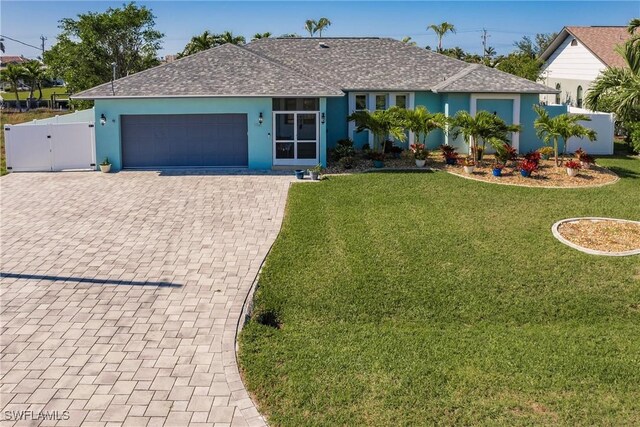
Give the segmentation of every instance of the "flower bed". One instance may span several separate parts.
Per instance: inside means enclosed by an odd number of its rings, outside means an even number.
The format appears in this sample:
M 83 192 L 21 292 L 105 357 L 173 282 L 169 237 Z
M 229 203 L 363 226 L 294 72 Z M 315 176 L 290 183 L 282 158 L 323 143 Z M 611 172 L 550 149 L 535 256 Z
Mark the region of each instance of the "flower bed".
M 554 235 L 562 242 L 574 248 L 591 254 L 620 256 L 640 254 L 640 222 L 606 218 L 575 218 L 557 222 L 552 228 Z
M 539 160 L 538 169 L 532 173 L 530 177 L 523 177 L 518 168 L 518 160 L 508 161 L 506 167 L 502 168 L 501 176 L 494 176 L 492 169 L 494 157 L 490 155 L 485 157 L 483 161 L 476 164 L 473 174 L 468 174 L 463 171 L 463 166 L 460 161 L 454 165 L 446 165 L 439 152 L 431 151 L 429 155 L 424 169 L 433 168 L 438 169 L 467 178 L 487 182 L 511 185 L 538 187 L 546 187 L 569 188 L 599 186 L 613 183 L 618 180 L 618 176 L 609 170 L 595 165 L 588 169 L 580 169 L 575 177 L 569 177 L 564 166 L 556 167 L 553 160 Z M 345 169 L 337 162 L 330 162 L 326 170 L 326 174 L 338 174 L 364 172 L 373 170 L 373 162 L 360 154 L 355 158 L 353 168 Z M 400 158 L 387 157 L 384 162 L 384 168 L 375 170 L 396 169 L 418 170 L 410 153 L 404 152 Z

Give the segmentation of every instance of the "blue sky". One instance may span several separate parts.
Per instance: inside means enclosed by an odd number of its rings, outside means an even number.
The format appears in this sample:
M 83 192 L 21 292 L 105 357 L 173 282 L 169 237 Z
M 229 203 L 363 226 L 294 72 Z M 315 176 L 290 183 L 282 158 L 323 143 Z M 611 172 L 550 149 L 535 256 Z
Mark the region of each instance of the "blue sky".
M 333 22 L 325 36 L 382 36 L 398 38 L 409 35 L 421 46 L 436 44 L 436 37 L 425 29 L 429 24 L 447 21 L 457 26 L 457 34 L 449 35 L 444 40 L 445 47 L 459 46 L 468 51 L 481 52 L 481 31 L 484 27 L 490 32 L 489 44 L 502 54 L 512 50 L 513 42 L 525 35 L 558 31 L 565 25 L 625 25 L 631 18 L 640 16 L 640 1 L 575 1 L 569 2 L 547 1 L 465 1 L 354 1 L 327 2 L 309 1 L 195 1 L 141 1 L 136 3 L 150 7 L 156 16 L 157 28 L 165 34 L 161 56 L 180 51 L 192 36 L 208 29 L 218 33 L 228 29 L 249 39 L 253 33 L 269 31 L 276 35 L 287 33 L 304 34 L 304 21 L 309 18 L 327 17 Z M 93 1 L 48 1 L 2 0 L 0 4 L 0 34 L 38 46 L 41 33 L 48 38 L 45 45 L 52 46 L 59 31 L 57 26 L 60 19 L 91 11 L 97 12 L 120 6 L 123 2 Z M 40 53 L 35 49 L 5 39 L 6 54 L 22 54 L 28 57 L 36 57 Z

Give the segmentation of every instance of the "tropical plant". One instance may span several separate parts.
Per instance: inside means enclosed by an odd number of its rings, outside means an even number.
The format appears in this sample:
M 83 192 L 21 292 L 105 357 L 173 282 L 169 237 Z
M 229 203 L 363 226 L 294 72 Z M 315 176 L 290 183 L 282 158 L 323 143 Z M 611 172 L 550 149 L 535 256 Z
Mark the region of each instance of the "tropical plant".
M 559 155 L 559 143 L 562 142 L 562 155 L 564 156 L 568 139 L 575 136 L 581 138 L 587 137 L 590 141 L 594 141 L 597 136 L 596 132 L 578 123 L 580 121 L 588 121 L 592 120 L 586 115 L 582 114 L 574 114 L 564 113 L 552 118 L 544 108 L 535 104 L 534 109 L 538 116 L 534 122 L 534 126 L 537 136 L 546 144 L 553 144 L 554 150 L 554 157 L 556 166 L 560 166 Z
M 565 167 L 569 169 L 579 169 L 581 168 L 581 164 L 579 162 L 572 160 L 570 160 L 565 163 Z
M 532 160 L 529 160 L 525 159 L 520 162 L 518 166 L 520 170 L 523 170 L 530 174 L 538 169 L 538 163 Z
M 40 101 L 43 97 L 42 90 L 42 82 L 45 77 L 45 69 L 41 62 L 37 60 L 32 60 L 27 62 L 23 65 L 24 73 L 24 77 L 29 83 L 30 88 L 30 92 L 29 99 L 33 99 L 34 89 L 37 87 L 39 91 L 39 96 L 38 100 Z M 27 108 L 29 109 L 31 103 L 27 102 Z
M 25 72 L 24 68 L 20 65 L 9 63 L 6 68 L 0 71 L 0 78 L 2 81 L 10 84 L 10 90 L 14 92 L 18 109 L 22 112 L 21 105 L 19 99 L 18 87 L 21 81 L 25 77 Z
M 404 36 L 401 41 L 404 43 L 414 46 L 417 44 L 415 41 L 412 41 L 412 37 L 410 36 Z
M 327 18 L 325 17 L 321 17 L 317 22 L 316 27 L 316 31 L 318 32 L 320 39 L 322 36 L 322 32 L 326 29 L 331 25 L 331 21 Z
M 627 29 L 629 33 L 633 35 L 633 33 L 634 35 L 636 30 L 640 29 L 640 18 L 633 18 L 629 23 Z
M 428 155 L 428 151 L 425 147 L 425 144 L 422 144 L 419 143 L 415 144 L 411 144 L 409 148 L 411 152 L 413 155 L 414 159 L 419 160 L 424 160 L 426 159 Z
M 348 121 L 354 121 L 356 126 L 356 131 L 361 132 L 366 130 L 372 133 L 374 138 L 374 146 L 373 151 L 376 152 L 384 153 L 384 141 L 390 137 L 403 142 L 406 138 L 403 114 L 402 109 L 395 106 L 385 110 L 378 110 L 371 112 L 367 110 L 356 111 L 347 117 Z
M 442 40 L 444 36 L 447 32 L 456 33 L 454 25 L 445 21 L 440 24 L 432 24 L 427 27 L 427 30 L 431 29 L 435 32 L 438 39 L 438 46 L 437 51 L 442 53 Z
M 350 169 L 354 166 L 356 161 L 354 157 L 350 156 L 348 157 L 344 157 L 339 160 L 339 164 L 345 169 Z
M 504 142 L 500 145 L 491 144 L 495 147 L 496 151 L 495 157 L 497 161 L 499 161 L 506 165 L 507 161 L 512 160 L 517 160 L 517 150 L 512 146 L 508 143 Z
M 253 37 L 252 36 L 252 40 L 257 40 L 266 38 L 270 38 L 272 35 L 272 33 L 270 32 L 265 32 L 263 33 L 255 33 Z
M 431 113 L 423 106 L 419 106 L 412 110 L 404 110 L 405 127 L 415 134 L 417 141 L 425 145 L 429 134 L 436 129 L 444 129 L 448 123 L 447 117 L 442 113 Z
M 192 37 L 183 50 L 178 56 L 181 57 L 187 56 L 201 51 L 207 50 L 217 45 L 217 36 L 206 29 L 202 34 L 198 35 Z
M 307 19 L 305 22 L 304 30 L 308 32 L 310 37 L 313 37 L 314 35 L 317 31 L 317 21 L 311 19 Z
M 246 40 L 244 36 L 238 36 L 234 35 L 232 31 L 224 31 L 224 32 L 216 36 L 218 46 L 219 45 L 227 43 L 238 45 L 242 45 L 246 43 Z
M 487 141 L 495 147 L 499 147 L 509 140 L 508 134 L 511 132 L 520 132 L 520 125 L 508 125 L 500 117 L 485 110 L 477 111 L 475 117 L 465 111 L 459 111 L 455 116 L 452 122 L 453 128 L 453 137 L 456 138 L 460 135 L 462 135 L 466 143 L 470 146 L 473 158 L 478 159 L 479 147 L 484 153 Z M 483 145 L 478 146 L 479 142 Z

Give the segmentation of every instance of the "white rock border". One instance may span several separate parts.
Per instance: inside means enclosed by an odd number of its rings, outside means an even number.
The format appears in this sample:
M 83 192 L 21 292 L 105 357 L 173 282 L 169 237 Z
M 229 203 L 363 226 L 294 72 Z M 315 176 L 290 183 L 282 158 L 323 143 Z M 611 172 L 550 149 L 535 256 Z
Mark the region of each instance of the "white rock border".
M 591 249 L 573 243 L 562 236 L 558 230 L 559 226 L 564 223 L 582 220 L 601 221 L 611 221 L 640 224 L 640 221 L 637 221 L 604 217 L 578 217 L 576 218 L 570 218 L 561 220 L 553 224 L 551 229 L 554 236 L 557 239 L 562 243 L 568 246 L 585 253 L 593 255 L 610 256 L 621 256 L 640 255 L 640 249 L 636 249 L 622 252 L 610 252 Z

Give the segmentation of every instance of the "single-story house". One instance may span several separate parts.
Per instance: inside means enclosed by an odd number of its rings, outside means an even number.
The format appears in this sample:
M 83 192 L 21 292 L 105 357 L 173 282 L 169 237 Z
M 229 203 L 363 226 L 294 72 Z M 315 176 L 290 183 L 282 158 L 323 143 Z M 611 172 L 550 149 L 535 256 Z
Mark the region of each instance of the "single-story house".
M 556 93 L 555 89 L 477 64 L 470 64 L 396 40 L 385 38 L 358 38 L 265 38 L 240 46 L 226 44 L 78 93 L 72 98 L 95 101 L 96 129 L 96 153 L 98 162 L 108 156 L 114 169 L 210 166 L 245 167 L 256 169 L 287 168 L 326 164 L 327 152 L 342 138 L 352 138 L 358 148 L 371 141 L 371 134 L 355 132 L 354 124 L 347 121 L 347 115 L 358 109 L 382 109 L 395 105 L 410 108 L 422 105 L 432 112 L 442 112 L 450 116 L 461 110 L 472 112 L 487 110 L 495 113 L 511 124 L 522 124 L 522 132 L 513 136 L 512 144 L 522 153 L 541 146 L 532 124 L 536 116 L 532 108 L 542 93 Z M 427 144 L 432 148 L 444 142 L 460 144 L 442 132 L 433 132 Z M 414 140 L 411 134 L 407 144 Z

